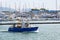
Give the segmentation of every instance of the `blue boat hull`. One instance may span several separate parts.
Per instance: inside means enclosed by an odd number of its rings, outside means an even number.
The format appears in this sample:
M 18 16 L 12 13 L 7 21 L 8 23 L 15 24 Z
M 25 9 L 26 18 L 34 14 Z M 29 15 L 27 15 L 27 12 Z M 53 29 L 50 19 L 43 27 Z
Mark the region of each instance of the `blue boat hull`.
M 38 27 L 34 27 L 26 28 L 22 28 L 12 27 L 14 28 L 9 28 L 8 31 L 11 32 L 26 32 L 35 31 L 39 28 Z

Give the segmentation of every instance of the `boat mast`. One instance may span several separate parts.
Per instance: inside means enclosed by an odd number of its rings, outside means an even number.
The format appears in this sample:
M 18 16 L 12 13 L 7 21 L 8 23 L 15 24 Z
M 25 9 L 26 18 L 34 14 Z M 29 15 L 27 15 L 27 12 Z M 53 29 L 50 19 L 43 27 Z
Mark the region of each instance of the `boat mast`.
M 33 3 L 33 8 L 31 9 L 34 9 L 34 0 Z
M 19 13 L 20 13 L 20 9 L 21 3 L 20 1 L 18 8 Z
M 26 10 L 26 2 L 24 5 L 24 13 Z
M 16 1 L 15 3 L 15 11 L 16 9 Z
M 43 5 L 43 9 L 44 7 L 44 1 L 42 5 Z
M 2 0 L 1 0 L 0 7 L 2 7 Z
M 10 4 L 8 5 L 9 11 L 10 13 Z M 10 14 L 9 13 L 9 15 L 10 15 Z
M 19 14 L 20 12 L 20 4 L 19 6 Z
M 56 1 L 56 11 L 57 9 L 57 0 Z
M 57 0 L 56 1 L 56 16 L 57 14 L 56 18 L 58 18 L 57 11 Z

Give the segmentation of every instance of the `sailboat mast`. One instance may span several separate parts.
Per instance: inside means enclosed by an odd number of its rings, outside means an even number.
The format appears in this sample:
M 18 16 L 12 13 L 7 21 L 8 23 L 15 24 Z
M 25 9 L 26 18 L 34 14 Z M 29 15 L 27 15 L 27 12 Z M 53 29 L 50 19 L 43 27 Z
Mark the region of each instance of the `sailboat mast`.
M 10 10 L 11 5 L 9 3 L 9 12 Z
M 56 11 L 57 9 L 57 0 L 56 1 Z
M 33 3 L 33 8 L 31 9 L 34 9 L 34 0 L 33 2 L 32 5 Z
M 15 3 L 15 11 L 16 9 L 16 1 Z
M 43 9 L 44 7 L 44 1 L 43 3 Z
M 0 7 L 2 7 L 2 0 L 1 0 Z
M 24 5 L 24 13 L 26 10 L 26 2 Z
M 18 9 L 20 14 L 20 5 L 19 5 L 19 8 Z M 20 4 L 20 3 L 19 3 Z
M 56 18 L 58 18 L 57 11 L 57 0 L 56 1 L 56 16 L 57 14 Z

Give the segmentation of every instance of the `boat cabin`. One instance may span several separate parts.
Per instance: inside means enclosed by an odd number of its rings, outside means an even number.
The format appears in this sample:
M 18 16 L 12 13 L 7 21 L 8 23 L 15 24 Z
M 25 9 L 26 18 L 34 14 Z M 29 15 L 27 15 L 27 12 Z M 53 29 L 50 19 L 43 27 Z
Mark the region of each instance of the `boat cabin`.
M 14 27 L 21 28 L 25 28 L 29 26 L 29 23 L 24 20 L 18 19 L 17 20 L 17 24 L 14 25 Z

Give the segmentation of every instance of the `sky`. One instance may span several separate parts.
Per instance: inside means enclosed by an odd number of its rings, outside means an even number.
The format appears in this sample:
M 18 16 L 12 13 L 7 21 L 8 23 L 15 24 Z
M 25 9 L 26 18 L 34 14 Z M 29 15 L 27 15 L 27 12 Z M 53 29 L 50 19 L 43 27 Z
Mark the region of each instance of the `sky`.
M 5 7 L 12 8 L 18 10 L 20 9 L 18 8 L 22 9 L 29 8 L 34 8 L 32 9 L 38 8 L 36 9 L 45 8 L 49 10 L 57 10 L 55 9 L 60 10 L 60 0 L 57 0 L 57 7 L 56 4 L 56 0 L 0 0 L 0 7 Z

